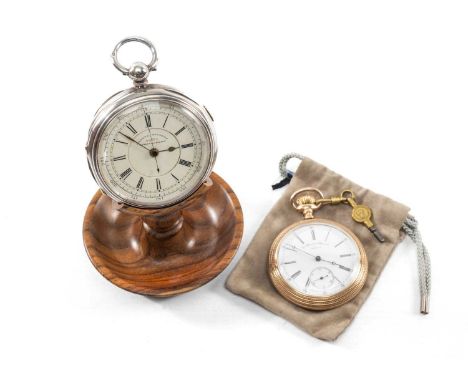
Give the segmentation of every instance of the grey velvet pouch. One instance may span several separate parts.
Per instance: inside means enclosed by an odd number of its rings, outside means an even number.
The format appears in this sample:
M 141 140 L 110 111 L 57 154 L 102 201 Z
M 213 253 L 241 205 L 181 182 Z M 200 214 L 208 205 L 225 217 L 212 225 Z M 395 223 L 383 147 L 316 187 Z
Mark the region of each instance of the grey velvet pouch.
M 241 259 L 227 279 L 226 286 L 230 291 L 253 301 L 294 324 L 311 335 L 324 340 L 335 340 L 348 326 L 366 300 L 393 251 L 404 235 L 402 229 L 408 216 L 409 208 L 380 194 L 375 193 L 356 184 L 311 159 L 304 158 L 286 190 L 265 218 Z M 377 241 L 367 228 L 353 221 L 348 208 L 323 208 L 316 212 L 317 217 L 333 220 L 343 224 L 356 234 L 364 246 L 368 256 L 369 268 L 366 283 L 358 295 L 351 301 L 337 308 L 325 311 L 310 311 L 295 305 L 282 297 L 273 286 L 270 280 L 267 269 L 268 254 L 272 243 L 277 235 L 287 226 L 302 219 L 300 215 L 290 206 L 290 196 L 297 190 L 304 187 L 314 187 L 319 189 L 326 195 L 334 195 L 345 189 L 351 189 L 355 192 L 357 200 L 373 209 L 375 223 L 385 238 L 384 244 Z

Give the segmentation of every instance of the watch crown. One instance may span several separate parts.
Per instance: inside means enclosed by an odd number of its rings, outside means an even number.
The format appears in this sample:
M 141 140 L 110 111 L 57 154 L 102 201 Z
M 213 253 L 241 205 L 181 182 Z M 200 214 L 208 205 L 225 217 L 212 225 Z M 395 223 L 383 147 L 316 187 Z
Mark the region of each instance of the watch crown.
M 150 71 L 149 67 L 145 64 L 141 62 L 136 62 L 131 65 L 129 69 L 128 76 L 130 78 L 134 81 L 138 83 L 144 82 L 147 78 L 150 72 Z

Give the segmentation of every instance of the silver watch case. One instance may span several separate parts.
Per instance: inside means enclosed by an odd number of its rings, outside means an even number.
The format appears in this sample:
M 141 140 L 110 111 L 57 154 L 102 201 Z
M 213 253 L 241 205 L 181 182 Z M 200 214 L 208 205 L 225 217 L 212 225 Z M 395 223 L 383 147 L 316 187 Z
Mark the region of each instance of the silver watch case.
M 177 204 L 191 196 L 207 179 L 210 175 L 216 159 L 217 151 L 216 139 L 213 124 L 213 119 L 207 109 L 177 90 L 163 85 L 152 84 L 142 87 L 135 87 L 118 92 L 105 101 L 101 107 L 97 110 L 89 131 L 88 140 L 86 147 L 88 163 L 91 172 L 95 180 L 104 193 L 117 202 L 134 207 L 149 209 L 159 209 L 168 207 Z M 100 173 L 98 165 L 98 156 L 97 149 L 102 134 L 105 128 L 111 120 L 127 108 L 150 100 L 163 101 L 173 103 L 181 107 L 191 117 L 195 117 L 206 130 L 209 141 L 210 151 L 209 163 L 204 175 L 194 188 L 190 192 L 175 200 L 169 203 L 159 202 L 152 206 L 140 204 L 135 201 L 124 199 L 114 192 L 105 182 Z

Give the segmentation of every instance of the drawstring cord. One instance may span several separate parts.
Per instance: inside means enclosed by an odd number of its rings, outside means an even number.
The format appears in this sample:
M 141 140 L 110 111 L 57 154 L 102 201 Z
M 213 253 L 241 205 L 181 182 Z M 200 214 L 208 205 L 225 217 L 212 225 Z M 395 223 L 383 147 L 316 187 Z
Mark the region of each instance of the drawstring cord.
M 296 153 L 290 153 L 285 155 L 281 158 L 281 159 L 279 163 L 279 169 L 280 175 L 283 179 L 277 183 L 272 185 L 272 189 L 275 190 L 283 187 L 289 184 L 294 174 L 295 173 L 287 169 L 287 164 L 290 159 L 295 158 L 299 159 L 300 160 L 304 159 L 304 156 L 300 154 Z
M 422 240 L 421 234 L 418 228 L 418 222 L 413 216 L 409 215 L 406 219 L 401 228 L 411 239 L 416 244 L 417 251 L 420 296 L 420 312 L 424 314 L 429 314 L 429 304 L 431 289 L 431 265 L 428 251 Z M 294 175 L 293 171 L 287 169 L 287 164 L 291 158 L 296 158 L 300 160 L 304 159 L 303 155 L 296 153 L 289 153 L 282 157 L 279 163 L 279 169 L 280 175 L 283 179 L 272 186 L 273 190 L 279 189 L 289 184 Z
M 417 249 L 418 270 L 419 276 L 419 281 L 421 302 L 420 309 L 421 313 L 425 314 L 429 314 L 429 300 L 431 289 L 431 265 L 428 251 L 422 240 L 417 221 L 413 216 L 408 216 L 402 227 L 403 231 L 409 236 L 416 245 Z

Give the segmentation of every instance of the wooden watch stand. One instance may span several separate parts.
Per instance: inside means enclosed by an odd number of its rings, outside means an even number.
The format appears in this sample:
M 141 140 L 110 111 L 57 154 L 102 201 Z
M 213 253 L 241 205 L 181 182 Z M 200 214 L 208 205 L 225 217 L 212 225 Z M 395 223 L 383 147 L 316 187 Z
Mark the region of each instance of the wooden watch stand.
M 84 242 L 89 258 L 97 270 L 107 279 L 116 285 L 131 292 L 147 295 L 166 297 L 190 291 L 206 283 L 218 275 L 230 263 L 238 248 L 243 234 L 243 216 L 241 207 L 237 197 L 230 187 L 219 175 L 212 173 L 210 177 L 195 194 L 185 201 L 175 206 L 159 210 L 139 209 L 118 204 L 100 191 L 95 194 L 88 207 L 84 218 L 83 231 Z

